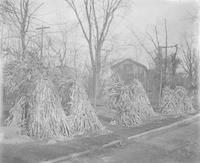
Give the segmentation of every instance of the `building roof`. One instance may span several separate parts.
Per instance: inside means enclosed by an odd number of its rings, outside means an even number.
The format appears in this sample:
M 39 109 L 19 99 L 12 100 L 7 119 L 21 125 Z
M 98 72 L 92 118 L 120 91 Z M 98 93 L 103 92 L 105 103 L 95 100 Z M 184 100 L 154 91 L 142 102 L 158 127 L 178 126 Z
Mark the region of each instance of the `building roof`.
M 144 68 L 147 72 L 147 67 L 144 65 L 129 58 L 125 59 L 121 60 L 123 61 L 118 61 L 118 62 L 113 64 L 112 66 L 111 64 L 111 69 L 115 69 L 114 68 L 119 66 L 119 65 L 124 63 L 124 62 L 128 61 L 132 62 L 132 63 Z

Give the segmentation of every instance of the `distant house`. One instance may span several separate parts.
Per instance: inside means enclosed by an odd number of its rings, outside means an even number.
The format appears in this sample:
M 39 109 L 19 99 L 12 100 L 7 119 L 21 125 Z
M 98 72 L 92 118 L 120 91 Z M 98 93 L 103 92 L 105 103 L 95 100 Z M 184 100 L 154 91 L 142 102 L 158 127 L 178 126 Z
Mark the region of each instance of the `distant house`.
M 135 61 L 129 58 L 128 58 L 126 59 L 125 59 L 116 63 L 114 63 L 111 67 L 111 71 L 112 69 L 113 74 L 118 75 L 125 83 L 129 83 L 134 79 L 139 79 L 142 83 L 144 87 L 146 87 L 146 83 L 147 73 L 148 72 L 147 67 L 142 64 Z

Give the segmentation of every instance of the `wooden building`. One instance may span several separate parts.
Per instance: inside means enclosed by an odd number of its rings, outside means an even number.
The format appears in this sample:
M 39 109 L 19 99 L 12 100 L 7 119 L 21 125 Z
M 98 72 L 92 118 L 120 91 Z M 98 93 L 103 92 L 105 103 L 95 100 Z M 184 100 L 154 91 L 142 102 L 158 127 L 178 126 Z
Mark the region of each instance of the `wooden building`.
M 139 79 L 139 80 L 143 85 L 146 89 L 147 83 L 147 79 L 146 81 L 148 71 L 146 66 L 133 60 L 129 58 L 128 58 L 116 63 L 111 66 L 111 71 L 112 69 L 113 74 L 117 75 L 124 81 L 128 84 L 129 83 L 134 79 Z

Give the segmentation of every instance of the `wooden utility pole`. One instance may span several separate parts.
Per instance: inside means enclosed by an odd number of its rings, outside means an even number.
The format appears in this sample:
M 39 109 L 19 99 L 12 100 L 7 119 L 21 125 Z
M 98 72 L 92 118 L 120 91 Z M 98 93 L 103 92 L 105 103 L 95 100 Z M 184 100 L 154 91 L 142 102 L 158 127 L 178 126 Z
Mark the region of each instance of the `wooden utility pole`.
M 159 103 L 159 107 L 161 104 L 161 98 L 162 94 L 163 80 L 163 70 L 162 66 L 163 58 L 162 53 L 162 49 L 159 45 L 158 49 L 159 57 L 159 63 L 160 75 L 159 73 L 160 77 L 159 90 L 159 101 L 158 99 Z
M 1 45 L 0 43 L 1 49 L 0 47 L 1 50 L 1 54 L 3 50 L 3 38 L 4 26 L 2 21 L 1 23 Z
M 165 50 L 165 58 L 169 57 L 168 56 L 168 37 L 167 26 L 167 22 L 166 18 L 164 22 L 165 24 L 165 47 L 166 45 Z M 165 64 L 164 71 L 164 79 L 166 79 L 167 70 L 167 66 L 168 62 L 167 64 L 167 59 L 165 59 L 165 63 L 163 64 Z
M 51 28 L 48 26 L 43 26 L 43 25 L 40 27 L 35 29 L 37 30 L 41 30 L 41 59 L 43 55 L 43 46 L 44 42 L 43 44 L 44 33 L 44 29 Z
M 163 58 L 162 49 L 166 49 L 165 50 L 169 48 L 176 48 L 176 52 L 177 54 L 177 49 L 178 45 L 176 44 L 174 45 L 160 46 L 158 48 L 160 60 L 160 66 L 159 64 L 160 74 L 160 78 L 159 93 L 159 107 L 161 103 L 162 90 L 163 86 L 163 75 L 165 75 L 167 74 L 163 74 L 163 68 L 162 66 L 163 62 Z M 165 62 L 163 63 L 166 63 L 167 58 L 165 58 Z M 164 80 L 168 79 L 166 77 L 166 76 L 165 76 Z M 166 55 L 165 57 L 167 57 Z

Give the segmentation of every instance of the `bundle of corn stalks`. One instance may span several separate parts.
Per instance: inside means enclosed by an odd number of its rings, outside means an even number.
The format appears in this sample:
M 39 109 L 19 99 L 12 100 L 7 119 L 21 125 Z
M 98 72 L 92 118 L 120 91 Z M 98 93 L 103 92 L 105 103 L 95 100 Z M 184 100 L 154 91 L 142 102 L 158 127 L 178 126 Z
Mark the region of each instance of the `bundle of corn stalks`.
M 31 110 L 28 110 L 32 107 L 30 106 L 31 102 L 29 98 L 25 96 L 24 96 L 20 98 L 13 108 L 11 108 L 9 112 L 10 114 L 10 116 L 5 120 L 7 121 L 5 121 L 8 126 L 13 127 L 18 127 L 20 128 L 22 132 L 26 132 L 26 131 L 28 127 L 28 117 L 31 115 L 29 114 Z
M 101 123 L 98 118 L 93 107 L 92 106 L 87 94 L 83 86 L 80 82 L 76 81 L 75 81 L 69 85 L 73 85 L 72 86 L 69 92 L 70 98 L 69 105 L 70 103 L 70 115 L 73 116 L 72 130 L 75 135 L 77 135 L 89 133 L 93 133 L 95 132 L 104 130 L 105 128 Z
M 44 138 L 64 136 L 69 136 L 71 135 L 69 126 L 69 121 L 66 117 L 64 111 L 61 106 L 59 98 L 56 94 L 56 90 L 54 90 L 54 86 L 53 85 L 49 80 L 45 79 L 38 79 L 37 82 L 36 87 L 30 100 L 24 97 L 20 98 L 20 99 L 17 103 L 10 111 L 10 116 L 7 120 L 7 124 L 10 126 L 16 126 L 22 129 L 22 132 L 32 137 Z
M 53 77 L 54 79 L 53 80 L 55 84 L 57 87 L 58 92 L 61 98 L 61 103 L 65 112 L 65 115 L 71 119 L 70 127 L 74 135 L 77 135 L 91 133 L 104 130 L 104 128 L 97 116 L 93 107 L 92 106 L 82 82 L 81 78 L 78 77 L 70 74 L 69 70 L 66 70 L 56 74 L 57 76 L 58 77 Z M 69 75 L 66 74 L 69 73 Z
M 144 89 L 142 85 L 138 80 L 133 80 L 132 84 L 126 85 L 122 81 L 118 80 L 112 80 L 111 84 L 107 88 L 105 93 L 107 97 L 106 99 L 108 108 L 115 111 L 115 120 L 120 124 L 124 126 L 131 127 L 142 123 L 142 122 L 150 117 L 155 115 L 155 113 L 152 108 L 150 104 L 149 100 Z
M 4 85 L 11 93 L 16 91 L 18 92 L 14 107 L 10 111 L 10 115 L 6 121 L 8 126 L 16 126 L 22 129 L 22 134 L 28 135 L 32 137 L 44 138 L 70 136 L 79 135 L 84 133 L 100 131 L 104 129 L 95 112 L 81 83 L 81 80 L 77 80 L 71 75 L 67 73 L 63 69 L 62 71 L 58 70 L 58 73 L 52 73 L 51 70 L 40 63 L 37 58 L 35 60 L 31 55 L 28 60 L 21 62 L 12 62 L 5 68 L 4 75 Z M 19 72 L 19 76 L 17 75 Z
M 193 113 L 195 111 L 192 105 L 192 101 L 191 100 L 187 95 L 187 91 L 182 87 L 178 86 L 174 88 L 176 89 L 171 89 L 168 87 L 164 88 L 162 96 L 161 107 L 162 113 L 167 114 L 179 115 L 184 114 Z

